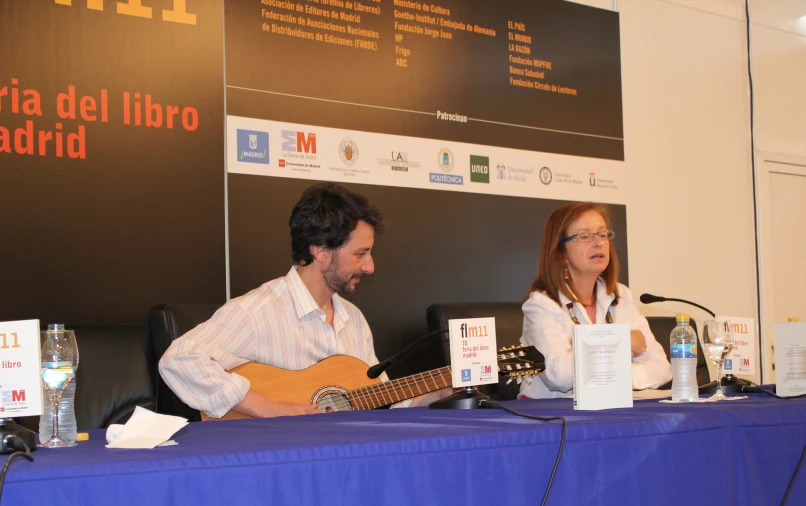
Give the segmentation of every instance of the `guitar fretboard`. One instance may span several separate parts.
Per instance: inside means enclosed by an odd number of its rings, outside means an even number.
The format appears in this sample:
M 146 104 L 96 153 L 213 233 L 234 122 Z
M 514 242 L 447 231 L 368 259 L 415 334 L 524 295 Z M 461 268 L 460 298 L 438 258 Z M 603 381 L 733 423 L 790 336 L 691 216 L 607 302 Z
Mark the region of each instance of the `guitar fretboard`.
M 346 396 L 355 410 L 368 410 L 402 401 L 452 385 L 452 374 L 450 365 L 441 368 L 401 378 L 364 387 L 348 392 Z

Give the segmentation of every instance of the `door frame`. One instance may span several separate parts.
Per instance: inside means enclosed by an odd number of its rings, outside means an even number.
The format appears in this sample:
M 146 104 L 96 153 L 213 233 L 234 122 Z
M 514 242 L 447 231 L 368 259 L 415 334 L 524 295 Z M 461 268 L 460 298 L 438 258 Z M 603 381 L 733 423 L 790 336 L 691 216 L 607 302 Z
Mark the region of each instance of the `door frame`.
M 756 234 L 759 272 L 758 281 L 759 319 L 758 325 L 761 384 L 775 383 L 773 366 L 774 356 L 772 349 L 774 333 L 774 274 L 771 219 L 771 203 L 769 177 L 773 173 L 806 177 L 806 157 L 779 153 L 759 151 L 756 157 L 756 193 L 757 197 L 756 214 Z

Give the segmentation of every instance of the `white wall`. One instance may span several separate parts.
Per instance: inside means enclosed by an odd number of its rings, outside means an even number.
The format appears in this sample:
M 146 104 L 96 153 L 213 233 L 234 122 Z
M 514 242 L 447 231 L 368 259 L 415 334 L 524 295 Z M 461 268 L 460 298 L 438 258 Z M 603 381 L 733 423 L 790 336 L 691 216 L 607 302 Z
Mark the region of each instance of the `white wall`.
M 631 287 L 636 295 L 645 292 L 697 301 L 720 314 L 758 318 L 755 217 L 750 128 L 750 90 L 748 78 L 744 0 L 613 0 L 608 7 L 620 11 L 626 162 L 629 185 L 627 193 Z M 806 0 L 751 0 L 751 52 L 754 75 L 757 149 L 806 157 L 806 103 L 804 93 L 806 78 L 806 16 Z M 683 305 L 666 303 L 641 307 L 645 315 L 689 312 L 699 321 L 706 319 L 707 313 Z M 600 8 L 607 7 L 601 0 L 577 1 Z

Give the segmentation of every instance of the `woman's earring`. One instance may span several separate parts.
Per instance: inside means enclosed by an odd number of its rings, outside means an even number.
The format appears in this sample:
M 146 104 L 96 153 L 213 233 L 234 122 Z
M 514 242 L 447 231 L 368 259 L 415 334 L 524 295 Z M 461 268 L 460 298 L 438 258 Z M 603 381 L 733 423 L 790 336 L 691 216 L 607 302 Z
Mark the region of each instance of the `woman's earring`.
M 563 270 L 563 277 L 565 281 L 569 281 L 570 279 L 570 274 L 567 266 L 565 266 Z

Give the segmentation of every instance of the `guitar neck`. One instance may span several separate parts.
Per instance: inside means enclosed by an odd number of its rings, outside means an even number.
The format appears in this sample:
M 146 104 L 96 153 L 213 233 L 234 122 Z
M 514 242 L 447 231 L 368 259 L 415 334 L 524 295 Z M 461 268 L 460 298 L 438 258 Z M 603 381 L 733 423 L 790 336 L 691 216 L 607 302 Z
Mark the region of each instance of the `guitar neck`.
M 368 410 L 395 403 L 447 387 L 452 385 L 452 374 L 450 365 L 441 368 L 425 372 L 356 389 L 348 392 L 346 396 L 355 410 Z

